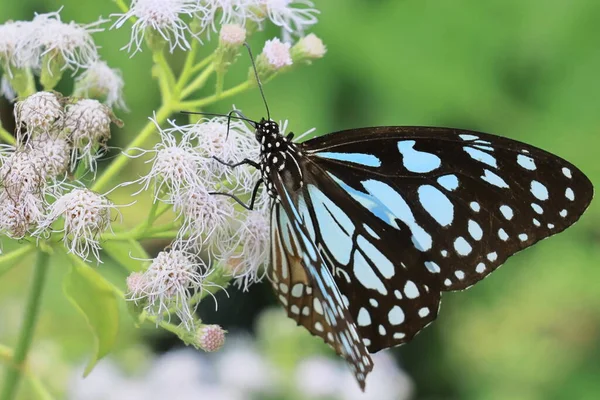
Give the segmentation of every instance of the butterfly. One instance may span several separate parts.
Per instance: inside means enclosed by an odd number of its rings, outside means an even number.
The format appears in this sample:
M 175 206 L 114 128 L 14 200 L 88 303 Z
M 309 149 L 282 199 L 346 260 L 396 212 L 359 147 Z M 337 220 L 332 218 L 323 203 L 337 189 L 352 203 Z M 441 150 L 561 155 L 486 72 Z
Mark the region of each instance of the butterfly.
M 588 178 L 572 164 L 548 152 L 514 140 L 474 131 L 429 127 L 374 127 L 336 132 L 300 143 L 293 142 L 293 134 L 283 135 L 278 124 L 269 118 L 253 123 L 260 148 L 260 160 L 246 160 L 233 165 L 249 164 L 260 170 L 261 176 L 255 187 L 249 209 L 253 206 L 260 185 L 264 184 L 271 199 L 271 245 L 270 278 L 277 297 L 291 318 L 314 335 L 320 337 L 348 362 L 360 386 L 364 391 L 366 377 L 373 367 L 371 353 L 408 342 L 435 319 L 438 313 L 442 292 L 466 289 L 487 276 L 513 254 L 565 229 L 577 221 L 591 202 L 594 188 Z

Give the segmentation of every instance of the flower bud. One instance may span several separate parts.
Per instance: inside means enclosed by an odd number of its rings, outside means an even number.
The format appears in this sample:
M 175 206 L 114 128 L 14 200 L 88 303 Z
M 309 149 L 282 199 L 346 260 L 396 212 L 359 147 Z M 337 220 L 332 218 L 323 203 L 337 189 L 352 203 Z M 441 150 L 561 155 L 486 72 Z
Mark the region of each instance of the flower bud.
M 14 112 L 18 128 L 17 134 L 18 142 L 22 142 L 21 132 L 22 126 L 25 125 L 30 138 L 39 133 L 48 133 L 60 130 L 64 117 L 64 112 L 62 103 L 62 99 L 52 92 L 38 92 L 26 98 L 25 100 L 17 102 Z
M 265 81 L 272 77 L 276 73 L 293 64 L 292 58 L 290 52 L 291 45 L 288 43 L 283 43 L 277 38 L 275 38 L 266 42 L 262 53 L 257 57 L 256 64 L 256 68 L 261 81 Z M 251 68 L 249 78 L 251 81 L 255 81 L 254 72 Z
M 197 347 L 207 352 L 213 352 L 217 351 L 221 349 L 225 342 L 225 337 L 226 331 L 222 329 L 219 325 L 205 325 L 198 329 L 196 333 L 196 337 Z
M 327 50 L 321 39 L 312 33 L 300 39 L 292 48 L 290 53 L 295 64 L 303 62 L 310 64 L 312 60 L 322 58 L 325 54 Z

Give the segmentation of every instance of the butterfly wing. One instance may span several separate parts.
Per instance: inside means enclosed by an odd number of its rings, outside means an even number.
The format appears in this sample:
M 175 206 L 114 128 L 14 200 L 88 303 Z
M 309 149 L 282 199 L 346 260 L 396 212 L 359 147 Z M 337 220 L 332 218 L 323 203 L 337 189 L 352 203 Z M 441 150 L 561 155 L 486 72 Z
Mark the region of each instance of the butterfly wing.
M 316 231 L 315 243 L 332 269 L 335 282 L 341 293 L 349 299 L 349 310 L 371 352 L 406 342 L 436 317 L 441 291 L 464 289 L 484 278 L 514 253 L 565 229 L 577 220 L 592 200 L 593 188 L 588 179 L 573 165 L 547 152 L 515 141 L 481 133 L 438 128 L 389 127 L 347 131 L 304 142 L 302 162 L 305 185 L 301 198 L 310 204 L 308 208 Z
M 288 312 L 288 316 L 307 328 L 312 334 L 320 337 L 349 363 L 361 388 L 364 389 L 366 376 L 373 368 L 372 360 L 358 333 L 357 328 L 344 302 L 327 265 L 322 258 L 314 242 L 310 237 L 306 225 L 307 221 L 300 217 L 298 206 L 294 203 L 280 177 L 276 175 L 272 181 L 280 195 L 279 200 L 273 206 L 271 213 L 272 242 L 271 247 L 271 280 L 279 300 Z

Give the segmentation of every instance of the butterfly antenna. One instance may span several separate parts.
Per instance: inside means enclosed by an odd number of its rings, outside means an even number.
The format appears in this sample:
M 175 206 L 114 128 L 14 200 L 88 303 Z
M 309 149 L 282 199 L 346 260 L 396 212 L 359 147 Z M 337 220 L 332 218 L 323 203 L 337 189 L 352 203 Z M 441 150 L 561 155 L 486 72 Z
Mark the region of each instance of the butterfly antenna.
M 244 46 L 247 48 L 251 62 L 253 67 L 254 73 L 260 92 L 267 112 L 267 117 L 269 121 L 270 119 L 270 113 L 269 109 L 263 89 L 261 81 L 260 81 L 255 62 L 251 49 L 248 43 L 244 43 Z
M 188 115 L 198 115 L 209 116 L 222 117 L 226 117 L 229 119 L 233 118 L 245 121 L 253 125 L 254 126 L 256 126 L 257 122 L 243 116 L 237 115 L 232 115 L 232 113 L 226 114 L 213 113 L 197 112 L 184 111 L 180 111 L 181 114 Z

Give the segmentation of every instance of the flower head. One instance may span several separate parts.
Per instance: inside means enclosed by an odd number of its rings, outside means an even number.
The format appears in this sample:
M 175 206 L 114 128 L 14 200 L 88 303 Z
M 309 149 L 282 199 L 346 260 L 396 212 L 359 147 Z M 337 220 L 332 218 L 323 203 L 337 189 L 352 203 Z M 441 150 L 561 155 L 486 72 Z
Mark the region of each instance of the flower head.
M 10 66 L 20 68 L 35 66 L 37 60 L 33 51 L 25 42 L 32 32 L 32 22 L 28 21 L 10 21 L 0 25 L 0 60 L 10 68 L 6 72 L 12 77 Z
M 238 24 L 227 24 L 222 26 L 220 32 L 219 36 L 219 40 L 222 45 L 229 46 L 239 47 L 245 42 L 246 38 L 246 31 L 244 27 Z
M 80 96 L 102 100 L 109 107 L 115 106 L 126 111 L 127 108 L 123 99 L 123 89 L 124 83 L 120 71 L 109 67 L 106 62 L 98 60 L 88 67 L 76 80 L 76 88 L 75 93 Z
M 40 166 L 40 171 L 45 179 L 52 179 L 65 174 L 68 170 L 71 151 L 71 146 L 68 141 L 64 136 L 53 136 L 49 134 L 42 133 L 32 138 L 28 144 L 30 152 L 43 161 Z
M 164 41 L 168 43 L 171 52 L 176 48 L 180 48 L 186 50 L 190 48 L 190 43 L 187 37 L 189 35 L 197 39 L 197 36 L 193 33 L 188 24 L 184 19 L 185 15 L 190 18 L 197 16 L 203 18 L 206 9 L 202 6 L 198 0 L 133 0 L 130 10 L 124 14 L 116 14 L 119 18 L 112 27 L 120 28 L 124 25 L 126 21 L 132 17 L 138 18 L 133 24 L 130 42 L 123 48 L 134 54 L 138 51 L 142 51 L 142 44 L 145 34 L 149 30 L 159 35 Z
M 288 43 L 283 43 L 277 38 L 267 41 L 264 46 L 262 54 L 267 60 L 269 65 L 272 69 L 277 70 L 283 68 L 283 67 L 292 65 L 293 62 L 291 57 L 290 50 L 291 45 Z
M 245 26 L 247 20 L 259 21 L 265 18 L 256 12 L 260 6 L 260 0 L 205 0 L 206 12 L 203 19 L 203 27 L 211 26 L 213 31 L 217 31 L 216 25 L 220 23 L 223 27 L 228 24 L 236 24 Z M 216 17 L 220 12 L 220 18 Z
M 5 190 L 0 190 L 0 232 L 12 238 L 18 239 L 23 237 L 35 227 L 44 218 L 45 214 L 46 203 L 40 193 L 32 192 L 23 192 L 18 198 L 14 198 L 11 193 Z
M 258 171 L 247 167 L 241 167 L 232 168 L 214 159 L 215 157 L 227 163 L 236 163 L 246 158 L 257 159 L 259 155 L 259 148 L 252 132 L 243 121 L 235 120 L 230 120 L 228 133 L 227 118 L 214 118 L 195 124 L 181 127 L 182 131 L 189 141 L 193 142 L 198 153 L 205 157 L 203 167 L 210 175 L 212 179 L 224 179 L 239 190 L 246 192 L 251 191 L 258 178 Z
M 202 176 L 201 167 L 205 161 L 203 156 L 197 152 L 186 136 L 179 141 L 175 138 L 174 134 L 182 130 L 171 122 L 174 128 L 162 129 L 156 125 L 162 140 L 154 146 L 153 150 L 145 151 L 145 153 L 152 153 L 153 157 L 146 162 L 153 164 L 149 173 L 137 181 L 143 184 L 142 190 L 147 190 L 153 183 L 155 199 L 170 202 L 172 197 L 176 196 L 191 187 L 204 187 L 205 182 Z M 168 196 L 164 199 L 163 194 Z
M 50 61 L 58 57 L 62 69 L 71 69 L 86 68 L 92 65 L 98 58 L 98 49 L 90 33 L 103 31 L 99 26 L 106 21 L 100 20 L 92 24 L 84 25 L 77 24 L 73 21 L 66 23 L 61 21 L 59 11 L 50 13 L 36 15 L 31 23 L 33 27 L 23 45 L 27 48 L 31 49 L 30 52 L 38 57 L 38 63 L 43 56 L 48 56 Z
M 210 194 L 205 187 L 194 187 L 180 193 L 179 195 L 173 196 L 174 211 L 178 213 L 178 218 L 182 219 L 182 226 L 179 235 L 180 238 L 187 238 L 190 242 L 208 245 L 211 249 L 213 244 L 223 244 L 231 237 L 231 226 L 237 215 L 236 211 L 231 201 L 225 196 Z
M 322 58 L 325 54 L 327 50 L 321 39 L 312 33 L 300 39 L 297 44 L 293 46 L 292 51 L 292 57 L 295 63 L 303 61 L 309 61 L 313 59 Z
M 115 207 L 106 197 L 86 189 L 75 189 L 70 192 L 61 196 L 52 204 L 49 212 L 45 219 L 40 225 L 40 230 L 46 229 L 60 217 L 64 217 L 64 227 L 59 231 L 64 232 L 64 243 L 70 252 L 86 260 L 91 252 L 97 260 L 101 263 L 99 252 L 101 248 L 99 242 L 100 235 L 110 228 L 110 210 Z
M 24 200 L 25 195 L 32 195 L 41 196 L 45 183 L 45 177 L 43 171 L 45 160 L 41 157 L 39 153 L 24 150 L 14 152 L 4 163 L 0 168 L 0 180 L 3 188 L 8 197 L 12 199 L 17 205 Z
M 225 342 L 225 331 L 218 325 L 204 325 L 197 330 L 196 334 L 196 338 L 197 346 L 201 349 L 207 352 L 213 352 L 217 351 L 221 349 Z
M 266 6 L 268 15 L 272 23 L 282 28 L 283 34 L 283 38 L 285 42 L 291 42 L 291 36 L 303 36 L 306 29 L 318 22 L 316 15 L 320 12 L 314 8 L 314 3 L 309 0 L 262 0 Z
M 111 135 L 110 130 L 110 125 L 113 120 L 112 113 L 108 107 L 93 99 L 83 99 L 66 106 L 64 129 L 68 135 L 74 149 L 72 162 L 73 166 L 77 160 L 84 160 L 91 170 L 95 170 L 95 161 L 100 155 L 97 151 L 104 148 Z
M 64 117 L 64 111 L 62 103 L 62 99 L 52 92 L 37 92 L 24 100 L 17 102 L 14 111 L 18 129 L 18 142 L 21 142 L 21 128 L 25 125 L 30 138 L 39 133 L 49 133 L 51 132 L 61 130 Z
M 203 288 L 205 278 L 208 272 L 206 266 L 202 260 L 192 254 L 182 250 L 161 251 L 153 261 L 145 273 L 145 287 L 142 291 L 147 302 L 146 311 L 152 315 L 161 316 L 173 308 L 183 324 L 187 329 L 191 330 L 194 324 L 193 309 L 189 303 L 190 298 L 200 292 Z
M 251 283 L 260 282 L 265 275 L 266 271 L 266 265 L 269 261 L 270 227 L 268 206 L 265 200 L 261 204 L 255 205 L 255 209 L 248 212 L 245 219 L 241 224 L 233 236 L 234 239 L 229 242 L 230 249 L 226 253 L 225 262 L 239 286 L 247 290 Z

